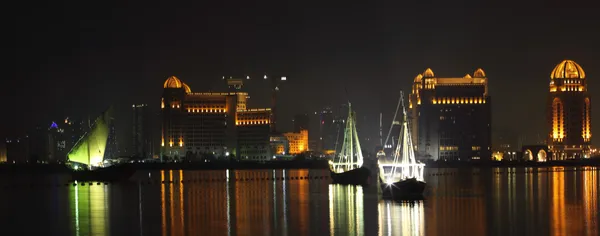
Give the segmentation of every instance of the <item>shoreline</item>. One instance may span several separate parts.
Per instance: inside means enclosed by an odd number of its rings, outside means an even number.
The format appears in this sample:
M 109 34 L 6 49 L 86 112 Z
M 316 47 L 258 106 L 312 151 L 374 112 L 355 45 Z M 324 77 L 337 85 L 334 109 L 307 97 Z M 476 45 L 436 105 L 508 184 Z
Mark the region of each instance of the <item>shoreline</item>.
M 62 174 L 69 177 L 73 181 L 90 181 L 113 182 L 126 181 L 138 171 L 175 170 L 246 170 L 300 169 L 307 169 L 326 170 L 330 168 L 327 160 L 289 160 L 283 161 L 279 160 L 277 161 L 256 162 L 248 161 L 224 161 L 202 162 L 146 163 L 128 163 L 92 170 L 84 170 L 76 171 L 71 169 L 64 164 L 0 164 L 0 176 L 13 177 L 20 175 L 27 176 L 44 176 L 50 174 Z M 546 162 L 507 162 L 430 162 L 426 163 L 426 169 L 479 169 L 508 168 L 581 167 L 596 167 L 600 166 L 600 159 L 586 159 L 584 160 L 554 161 Z

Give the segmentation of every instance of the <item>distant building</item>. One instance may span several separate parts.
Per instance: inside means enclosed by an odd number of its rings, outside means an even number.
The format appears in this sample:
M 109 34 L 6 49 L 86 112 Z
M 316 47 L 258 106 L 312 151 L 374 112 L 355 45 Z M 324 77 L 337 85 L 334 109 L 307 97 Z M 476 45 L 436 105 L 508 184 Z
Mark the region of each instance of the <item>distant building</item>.
M 132 148 L 133 156 L 139 158 L 143 159 L 152 158 L 153 154 L 153 148 L 151 124 L 151 114 L 149 108 L 146 104 L 133 104 L 132 107 Z
M 423 74 L 419 74 L 415 79 L 409 99 L 409 117 L 417 158 L 421 160 L 450 160 L 457 161 L 480 160 L 491 160 L 491 100 L 488 94 L 487 77 L 482 69 L 477 69 L 472 76 L 468 74 L 463 77 L 455 78 L 444 78 L 436 77 L 431 69 L 427 69 Z
M 115 125 L 113 124 L 116 122 L 111 122 L 108 128 L 109 130 L 109 135 L 108 133 L 106 148 L 104 158 L 105 160 L 110 159 L 116 159 L 120 157 L 119 152 L 117 138 Z
M 7 157 L 6 142 L 4 141 L 5 142 L 0 142 L 0 163 L 8 162 L 7 161 Z
M 310 130 L 309 128 L 310 120 L 308 114 L 298 114 L 294 116 L 293 125 L 294 123 L 294 128 L 293 132 L 298 133 L 300 133 L 301 130 L 305 130 L 309 131 Z
M 242 159 L 253 160 L 266 160 L 272 156 L 270 141 L 270 131 L 269 120 L 271 116 L 271 112 L 270 109 L 248 109 L 243 111 L 237 111 L 236 123 L 238 146 L 239 154 L 238 152 L 238 157 Z
M 319 131 L 318 151 L 323 152 L 327 150 L 335 150 L 335 141 L 334 122 L 334 117 L 333 112 L 330 107 L 326 107 L 320 112 Z
M 23 137 L 6 138 L 6 147 L 7 163 L 29 163 L 30 155 L 30 145 L 28 136 L 21 136 Z
M 591 140 L 591 99 L 588 93 L 586 76 L 580 65 L 570 60 L 564 60 L 555 67 L 550 76 L 549 95 L 547 107 L 548 113 L 548 122 L 549 130 L 548 145 L 552 154 L 550 160 L 559 160 L 585 158 L 590 158 Z
M 161 104 L 161 157 L 196 159 L 202 156 L 211 155 L 218 157 L 224 157 L 228 155 L 235 155 L 238 159 L 257 160 L 265 160 L 272 158 L 269 140 L 269 129 L 271 113 L 271 109 L 247 109 L 246 104 L 248 93 L 240 91 L 243 84 L 243 79 L 228 79 L 229 92 L 215 92 L 193 93 L 190 87 L 174 76 L 170 76 L 165 82 Z
M 290 144 L 286 136 L 279 134 L 271 134 L 270 139 L 271 148 L 273 156 L 274 155 L 280 155 L 278 156 L 285 155 L 289 155 Z
M 300 130 L 300 132 L 288 133 L 284 133 L 284 135 L 288 141 L 289 143 L 289 154 L 292 155 L 297 155 L 305 152 L 308 151 L 308 130 Z
M 68 137 L 65 133 L 64 125 L 59 126 L 59 125 L 53 121 L 48 129 L 47 136 L 47 140 L 45 140 L 47 143 L 46 147 L 47 151 L 47 156 L 45 156 L 43 161 L 52 162 L 62 162 L 66 161 L 68 149 L 67 145 L 67 141 Z

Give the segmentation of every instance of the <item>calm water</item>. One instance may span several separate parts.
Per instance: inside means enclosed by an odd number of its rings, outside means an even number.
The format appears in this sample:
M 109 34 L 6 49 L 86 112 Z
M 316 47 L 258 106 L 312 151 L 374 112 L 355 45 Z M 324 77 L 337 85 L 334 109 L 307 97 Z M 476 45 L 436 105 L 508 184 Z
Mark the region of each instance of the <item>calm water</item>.
M 599 178 L 598 169 L 550 168 L 513 168 L 488 170 L 426 169 L 426 180 L 429 184 L 424 202 L 397 202 L 380 199 L 377 187 L 363 188 L 359 187 L 330 185 L 328 179 L 301 179 L 296 177 L 327 176 L 329 172 L 320 170 L 208 171 L 165 171 L 138 173 L 134 178 L 145 184 L 138 184 L 65 186 L 61 176 L 0 179 L 1 192 L 0 197 L 0 235 L 307 235 L 600 235 L 598 220 L 600 212 L 598 193 Z M 289 179 L 272 181 L 273 177 Z M 20 184 L 7 186 L 8 182 Z

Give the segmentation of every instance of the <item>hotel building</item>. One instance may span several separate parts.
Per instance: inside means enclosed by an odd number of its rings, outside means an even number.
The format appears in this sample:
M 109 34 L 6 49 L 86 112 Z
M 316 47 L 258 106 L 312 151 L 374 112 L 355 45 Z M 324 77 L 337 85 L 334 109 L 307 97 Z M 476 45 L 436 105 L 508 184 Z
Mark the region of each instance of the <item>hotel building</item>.
M 473 160 L 489 160 L 491 156 L 491 100 L 488 94 L 487 77 L 482 69 L 477 69 L 472 76 L 468 74 L 462 77 L 448 78 L 436 77 L 431 69 L 427 69 L 423 74 L 419 74 L 414 80 L 411 93 L 409 97 L 409 121 L 413 138 L 417 159 L 422 160 L 468 161 Z
M 248 93 L 240 91 L 244 82 L 240 79 L 228 79 L 229 92 L 194 93 L 189 86 L 173 75 L 164 82 L 164 89 L 161 104 L 162 127 L 161 132 L 161 157 L 194 159 L 206 154 L 211 154 L 217 157 L 224 157 L 232 154 L 239 159 L 248 160 L 268 160 L 271 156 L 269 141 L 269 130 L 271 109 L 247 109 L 246 105 Z
M 559 160 L 583 158 L 590 158 L 591 136 L 591 99 L 588 93 L 587 82 L 585 73 L 580 65 L 570 60 L 564 60 L 555 67 L 550 76 L 549 95 L 547 107 L 548 113 L 549 138 L 548 145 L 551 160 Z

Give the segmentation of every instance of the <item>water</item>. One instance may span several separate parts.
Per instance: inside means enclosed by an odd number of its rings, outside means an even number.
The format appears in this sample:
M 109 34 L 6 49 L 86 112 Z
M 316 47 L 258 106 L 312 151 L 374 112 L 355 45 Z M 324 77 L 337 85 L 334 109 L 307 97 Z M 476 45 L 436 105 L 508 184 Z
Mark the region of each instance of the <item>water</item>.
M 597 168 L 503 168 L 486 170 L 470 169 L 426 169 L 427 193 L 425 202 L 399 202 L 380 199 L 376 186 L 367 188 L 348 186 L 329 185 L 329 179 L 313 178 L 328 175 L 326 170 L 308 170 L 196 171 L 176 171 L 140 172 L 133 178 L 145 184 L 88 185 L 80 186 L 64 185 L 65 176 L 2 178 L 0 200 L 0 235 L 245 235 L 600 235 L 598 220 L 600 212 L 598 194 L 599 177 Z M 271 180 L 281 177 L 288 180 Z

